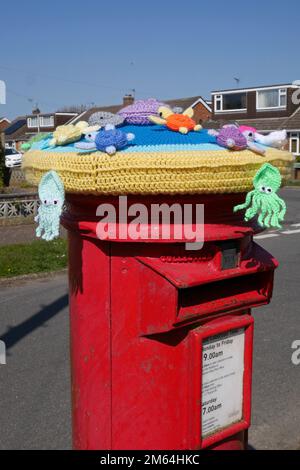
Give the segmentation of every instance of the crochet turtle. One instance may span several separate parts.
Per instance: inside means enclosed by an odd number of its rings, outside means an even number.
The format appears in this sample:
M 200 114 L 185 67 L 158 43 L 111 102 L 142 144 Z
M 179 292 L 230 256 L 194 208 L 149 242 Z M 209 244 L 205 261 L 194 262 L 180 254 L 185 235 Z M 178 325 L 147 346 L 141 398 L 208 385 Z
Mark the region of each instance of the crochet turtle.
M 265 150 L 256 145 L 254 141 L 253 134 L 249 131 L 245 131 L 243 134 L 240 130 L 239 127 L 234 124 L 230 124 L 222 127 L 219 131 L 212 129 L 208 131 L 210 135 L 216 136 L 217 144 L 230 150 L 237 151 L 241 150 L 248 149 L 260 155 L 265 155 Z
M 62 145 L 64 145 L 78 141 L 81 137 L 84 131 L 88 127 L 88 123 L 84 121 L 81 121 L 74 125 L 70 124 L 58 126 L 53 133 L 53 138 L 46 144 L 51 147 Z
M 116 128 L 112 125 L 106 125 L 104 130 L 100 130 L 99 132 L 90 133 L 85 136 L 87 142 L 79 142 L 75 144 L 75 148 L 93 151 L 99 150 L 100 151 L 105 152 L 110 155 L 115 154 L 117 150 L 123 149 L 125 147 L 135 138 L 134 134 L 130 133 L 126 133 Z
M 179 132 L 186 135 L 189 131 L 197 131 L 201 130 L 202 126 L 197 124 L 192 118 L 194 113 L 192 108 L 188 108 L 182 113 L 175 113 L 167 107 L 159 107 L 158 111 L 161 117 L 155 116 L 149 116 L 149 120 L 154 123 L 162 125 L 166 125 L 168 129 Z

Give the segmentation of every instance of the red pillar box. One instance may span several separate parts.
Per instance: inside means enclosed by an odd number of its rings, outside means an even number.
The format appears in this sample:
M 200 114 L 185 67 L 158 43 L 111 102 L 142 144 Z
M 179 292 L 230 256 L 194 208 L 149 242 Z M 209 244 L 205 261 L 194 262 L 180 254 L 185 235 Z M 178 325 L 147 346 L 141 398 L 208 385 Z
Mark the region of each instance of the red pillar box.
M 62 207 L 62 195 L 66 193 L 66 207 L 61 223 L 68 229 L 73 422 L 74 449 L 244 449 L 250 420 L 252 338 L 251 309 L 270 302 L 276 260 L 252 240 L 256 227 L 243 222 L 244 212 L 233 213 L 233 207 L 245 201 L 245 196 L 254 186 L 255 190 L 247 199 L 251 216 L 263 225 L 279 225 L 285 206 L 276 193 L 282 178 L 290 179 L 291 154 L 276 149 L 259 147 L 253 143 L 253 133 L 245 135 L 236 127 L 225 128 L 215 137 L 192 121 L 192 108 L 178 116 L 150 99 L 145 106 L 139 102 L 126 117 L 147 125 L 125 125 L 119 129 L 104 128 L 94 135 L 85 123 L 58 128 L 53 137 L 30 143 L 33 147 L 24 155 L 23 166 L 28 182 L 38 184 L 46 172 L 53 170 L 40 185 L 41 208 L 38 235 L 43 228 L 48 239 L 57 234 L 59 216 L 57 202 Z M 201 250 L 194 250 L 185 243 L 198 240 L 177 233 L 178 223 L 175 216 L 169 222 L 148 220 L 139 225 L 142 235 L 129 236 L 129 227 L 136 214 L 137 204 L 143 204 L 148 215 L 155 204 L 177 205 L 184 211 L 185 205 L 204 204 L 204 220 L 199 221 L 193 211 L 188 223 L 196 232 L 203 234 L 204 244 Z M 97 236 L 105 228 L 103 204 L 114 207 L 116 215 L 115 229 L 102 238 Z M 134 208 L 125 219 L 119 216 L 122 211 L 119 196 L 128 196 L 127 205 Z M 156 117 L 151 119 L 162 126 L 150 125 L 147 116 L 154 106 Z M 227 144 L 238 151 L 224 149 Z M 59 200 L 52 193 L 58 189 Z M 167 237 L 165 229 L 171 229 Z
M 227 449 L 244 448 L 246 444 L 246 431 L 250 424 L 252 337 L 253 322 L 250 313 L 250 308 L 268 303 L 272 293 L 274 269 L 277 265 L 275 259 L 253 241 L 254 229 L 245 225 L 238 216 L 232 216 L 232 207 L 245 196 L 232 194 L 225 196 L 160 198 L 160 202 L 205 203 L 205 243 L 200 251 L 186 250 L 183 240 L 99 240 L 96 234 L 99 221 L 95 216 L 97 205 L 108 202 L 107 198 L 68 196 L 68 209 L 63 218 L 64 225 L 69 230 L 70 268 L 70 303 L 74 445 L 75 449 L 199 449 L 213 446 Z M 150 207 L 158 198 L 130 197 L 127 204 L 141 202 Z M 118 199 L 110 197 L 110 201 L 116 208 Z M 207 367 L 215 369 L 210 380 Z M 218 337 L 222 346 L 216 346 Z

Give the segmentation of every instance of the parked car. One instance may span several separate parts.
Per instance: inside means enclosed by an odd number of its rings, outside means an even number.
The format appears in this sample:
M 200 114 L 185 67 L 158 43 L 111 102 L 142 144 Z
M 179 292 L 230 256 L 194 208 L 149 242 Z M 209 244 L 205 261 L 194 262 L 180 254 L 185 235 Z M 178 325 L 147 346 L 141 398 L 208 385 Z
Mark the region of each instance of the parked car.
M 20 167 L 22 160 L 22 154 L 23 153 L 19 152 L 13 148 L 6 148 L 5 151 L 5 166 L 8 168 Z

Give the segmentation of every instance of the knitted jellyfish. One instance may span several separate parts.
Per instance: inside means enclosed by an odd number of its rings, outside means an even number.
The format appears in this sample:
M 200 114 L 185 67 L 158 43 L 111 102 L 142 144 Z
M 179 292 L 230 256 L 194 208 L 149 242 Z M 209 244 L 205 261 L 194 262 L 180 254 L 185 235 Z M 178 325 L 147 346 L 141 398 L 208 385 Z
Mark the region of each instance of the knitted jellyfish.
M 239 210 L 246 209 L 244 220 L 248 221 L 258 215 L 258 222 L 261 227 L 268 228 L 272 227 L 277 228 L 281 228 L 281 223 L 284 219 L 286 211 L 286 204 L 276 193 L 281 185 L 281 176 L 279 170 L 275 167 L 268 163 L 265 163 L 258 171 L 253 179 L 254 189 L 246 195 L 245 203 L 234 207 L 234 212 Z
M 36 236 L 42 238 L 47 241 L 50 241 L 59 236 L 60 217 L 61 215 L 64 202 L 64 186 L 58 174 L 54 171 L 48 171 L 42 178 L 40 182 L 38 191 L 40 200 L 40 205 L 38 210 L 38 214 L 35 218 L 35 221 L 39 223 L 36 229 Z

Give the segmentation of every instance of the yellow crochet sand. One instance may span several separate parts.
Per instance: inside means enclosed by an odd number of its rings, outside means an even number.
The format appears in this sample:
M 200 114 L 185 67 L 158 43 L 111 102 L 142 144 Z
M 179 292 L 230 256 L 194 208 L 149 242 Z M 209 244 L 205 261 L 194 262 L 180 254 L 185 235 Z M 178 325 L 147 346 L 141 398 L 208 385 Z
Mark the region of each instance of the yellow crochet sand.
M 140 153 L 134 152 L 118 153 L 113 156 L 100 152 L 85 154 L 51 152 L 36 150 L 31 150 L 24 155 L 23 162 L 23 167 L 27 181 L 31 184 L 37 185 L 44 173 L 52 169 L 58 172 L 64 183 L 66 192 L 99 195 L 141 194 L 191 194 L 244 192 L 250 190 L 253 185 L 252 180 L 256 172 L 264 162 L 269 162 L 280 169 L 284 182 L 291 178 L 291 170 L 293 158 L 289 152 L 272 149 L 268 149 L 265 156 L 259 156 L 248 150 L 238 152 L 223 151 L 180 151 L 173 153 L 162 153 L 150 152 Z

